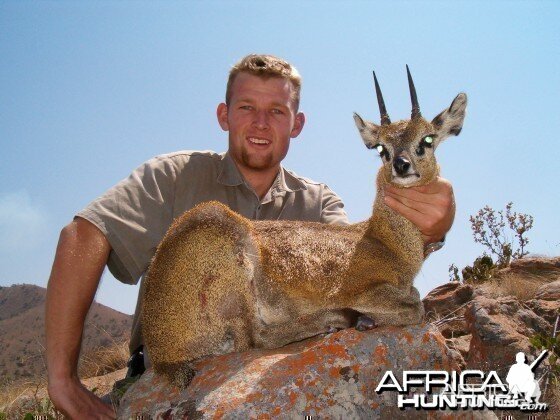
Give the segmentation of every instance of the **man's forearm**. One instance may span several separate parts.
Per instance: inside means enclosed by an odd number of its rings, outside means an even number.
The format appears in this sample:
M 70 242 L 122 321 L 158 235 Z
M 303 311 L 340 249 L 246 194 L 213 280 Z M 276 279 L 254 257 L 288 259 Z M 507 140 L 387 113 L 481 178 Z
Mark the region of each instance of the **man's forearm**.
M 102 233 L 93 225 L 83 219 L 77 219 L 62 230 L 60 237 L 47 290 L 46 313 L 46 329 L 47 363 L 49 378 L 49 383 L 66 378 L 77 377 L 77 365 L 85 317 L 88 311 L 98 286 L 99 281 L 109 254 L 110 246 Z

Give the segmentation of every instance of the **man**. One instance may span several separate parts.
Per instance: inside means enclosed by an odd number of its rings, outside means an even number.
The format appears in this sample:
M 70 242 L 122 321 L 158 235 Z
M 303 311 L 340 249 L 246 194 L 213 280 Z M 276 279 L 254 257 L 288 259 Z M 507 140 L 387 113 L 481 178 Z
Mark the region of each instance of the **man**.
M 307 220 L 328 223 L 348 223 L 341 200 L 326 185 L 304 179 L 282 168 L 280 163 L 287 154 L 291 138 L 297 137 L 304 126 L 305 116 L 298 111 L 301 77 L 289 63 L 272 56 L 248 55 L 232 68 L 228 82 L 225 102 L 217 107 L 217 117 L 221 128 L 228 133 L 228 153 L 220 155 L 210 152 L 180 152 L 155 158 L 138 167 L 128 179 L 123 181 L 86 207 L 61 233 L 48 287 L 46 316 L 49 393 L 56 407 L 70 417 L 113 418 L 114 411 L 82 386 L 77 375 L 77 365 L 84 320 L 95 294 L 104 266 L 108 266 L 117 279 L 129 283 L 136 283 L 148 266 L 151 257 L 173 218 L 203 201 L 218 200 L 244 216 L 253 219 Z M 386 203 L 416 224 L 423 234 L 426 245 L 440 241 L 451 226 L 454 215 L 452 188 L 446 180 L 439 179 L 429 186 L 405 190 L 386 189 Z M 137 306 L 130 348 L 133 352 L 142 342 L 138 320 L 139 306 Z

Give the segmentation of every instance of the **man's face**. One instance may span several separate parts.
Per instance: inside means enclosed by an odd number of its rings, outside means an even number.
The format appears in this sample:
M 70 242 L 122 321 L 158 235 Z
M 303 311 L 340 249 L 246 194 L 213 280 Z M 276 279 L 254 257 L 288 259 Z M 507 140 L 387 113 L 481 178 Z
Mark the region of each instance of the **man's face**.
M 232 85 L 230 102 L 229 106 L 223 103 L 218 106 L 217 112 L 218 120 L 222 129 L 229 132 L 229 152 L 243 174 L 249 171 L 266 171 L 277 170 L 280 163 L 287 154 L 291 138 L 296 137 L 301 132 L 305 120 L 303 114 L 296 112 L 292 98 L 293 86 L 289 80 L 275 77 L 265 79 L 243 72 L 237 75 Z

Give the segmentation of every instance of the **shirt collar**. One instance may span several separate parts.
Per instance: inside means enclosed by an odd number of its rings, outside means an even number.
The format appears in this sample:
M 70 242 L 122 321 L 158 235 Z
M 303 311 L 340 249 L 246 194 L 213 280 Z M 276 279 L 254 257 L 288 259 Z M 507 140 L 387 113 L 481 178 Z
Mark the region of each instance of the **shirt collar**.
M 217 180 L 220 183 L 227 186 L 237 186 L 246 183 L 243 177 L 228 152 L 227 152 L 222 155 L 221 168 Z M 294 176 L 291 172 L 280 166 L 280 170 L 276 178 L 271 187 L 270 191 L 285 192 L 293 192 L 307 189 L 306 185 L 298 177 Z
M 235 186 L 240 185 L 245 183 L 245 182 L 242 176 L 228 152 L 222 154 L 221 167 L 217 180 L 220 183 L 227 186 Z
M 293 192 L 301 190 L 306 190 L 307 188 L 305 184 L 298 178 L 292 174 L 292 173 L 281 166 L 280 171 L 278 177 L 278 183 L 273 185 L 277 184 L 277 189 L 280 191 Z

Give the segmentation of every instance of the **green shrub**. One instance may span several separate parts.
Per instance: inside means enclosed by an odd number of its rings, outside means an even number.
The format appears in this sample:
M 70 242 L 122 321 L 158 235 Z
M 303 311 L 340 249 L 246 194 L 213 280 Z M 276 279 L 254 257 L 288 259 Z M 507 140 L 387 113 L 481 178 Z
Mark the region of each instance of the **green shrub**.
M 509 202 L 504 210 L 496 211 L 487 205 L 469 218 L 475 242 L 483 245 L 486 249 L 480 257 L 476 258 L 471 266 L 466 266 L 461 272 L 463 282 L 476 283 L 485 282 L 493 277 L 496 270 L 510 265 L 512 259 L 520 259 L 528 254 L 527 247 L 529 240 L 526 235 L 533 226 L 533 217 L 527 214 L 512 211 L 513 203 Z M 458 267 L 452 263 L 449 268 L 450 281 L 461 281 Z

